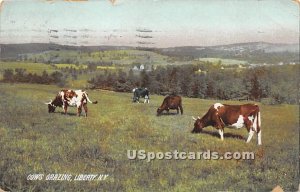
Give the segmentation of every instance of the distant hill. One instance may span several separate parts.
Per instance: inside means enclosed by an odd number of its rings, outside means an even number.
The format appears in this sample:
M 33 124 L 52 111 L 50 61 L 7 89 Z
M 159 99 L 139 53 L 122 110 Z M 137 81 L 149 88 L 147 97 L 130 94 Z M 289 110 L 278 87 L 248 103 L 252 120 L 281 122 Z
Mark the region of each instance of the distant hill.
M 215 58 L 234 59 L 245 60 L 254 63 L 267 63 L 286 62 L 284 63 L 293 62 L 299 62 L 299 44 L 277 44 L 262 42 L 252 42 L 248 43 L 243 43 L 223 45 L 213 46 L 190 46 L 182 47 L 160 48 L 144 48 L 124 46 L 72 46 L 53 44 L 36 43 L 28 44 L 0 44 L 0 59 L 13 58 L 17 58 L 20 54 L 39 53 L 52 50 L 73 50 L 89 52 L 89 51 L 110 50 L 121 50 L 132 49 L 153 51 L 160 54 L 187 60 L 192 60 L 200 58 Z
M 19 55 L 17 54 L 35 53 L 41 52 L 49 50 L 50 46 L 49 44 L 43 44 L 34 43 L 30 44 L 1 44 L 0 47 L 0 58 L 11 58 L 16 57 Z
M 108 50 L 113 50 L 128 49 L 131 47 L 121 46 L 71 46 L 55 44 L 39 43 L 31 43 L 27 44 L 0 44 L 0 58 L 14 58 L 18 57 L 18 55 L 22 54 L 35 53 L 39 53 L 52 50 L 76 50 L 87 51 Z
M 177 47 L 160 49 L 160 54 L 171 56 L 180 57 L 189 57 L 189 59 L 206 58 L 213 58 L 236 59 L 245 60 L 254 63 L 267 63 L 286 62 L 284 63 L 293 62 L 299 62 L 299 44 L 277 44 L 262 42 L 252 42 L 250 43 L 243 43 L 224 45 L 213 46 L 185 47 Z
M 277 44 L 262 42 L 249 42 L 251 43 L 246 43 L 230 44 L 226 45 L 208 46 L 192 46 L 180 47 L 166 48 L 160 49 L 162 53 L 164 53 L 170 55 L 179 55 L 177 54 L 188 56 L 198 56 L 202 57 L 207 55 L 212 56 L 212 54 L 220 54 L 225 52 L 228 53 L 234 53 L 236 54 L 244 52 L 253 52 L 258 51 L 270 53 L 268 52 L 299 52 L 299 44 Z
M 212 46 L 212 48 L 216 49 L 235 50 L 245 50 L 252 51 L 263 50 L 266 52 L 286 52 L 284 51 L 291 52 L 299 52 L 299 44 L 278 44 L 263 42 L 250 42 L 248 43 L 244 43 L 232 44 L 226 45 Z

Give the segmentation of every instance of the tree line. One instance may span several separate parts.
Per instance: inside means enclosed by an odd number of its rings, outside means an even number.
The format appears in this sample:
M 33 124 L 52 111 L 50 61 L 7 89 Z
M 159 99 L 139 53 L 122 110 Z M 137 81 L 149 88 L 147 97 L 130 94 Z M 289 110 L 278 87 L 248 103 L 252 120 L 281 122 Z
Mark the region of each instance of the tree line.
M 64 86 L 66 83 L 66 79 L 67 77 L 62 73 L 58 71 L 55 71 L 49 74 L 45 71 L 43 71 L 41 75 L 34 73 L 27 72 L 26 69 L 21 68 L 17 68 L 15 69 L 5 69 L 3 73 L 3 77 L 2 82 L 10 83 L 14 83 L 18 82 L 23 83 L 45 84 L 55 84 L 59 86 Z
M 144 70 L 139 72 L 132 70 L 127 71 L 119 70 L 115 72 L 106 70 L 87 81 L 92 89 L 104 89 L 122 92 L 131 92 L 134 87 L 147 87 L 152 94 L 159 94 L 163 95 L 170 94 L 176 94 L 188 97 L 206 99 L 235 100 L 248 100 L 263 101 L 272 104 L 285 103 L 294 104 L 299 103 L 298 97 L 299 91 L 297 88 L 299 80 L 298 74 L 299 70 L 299 65 L 293 65 L 273 66 L 249 68 L 222 68 L 220 64 L 202 63 L 203 64 L 175 66 L 159 66 L 149 71 Z M 88 69 L 82 69 L 68 68 L 50 73 L 43 71 L 42 74 L 31 73 L 19 68 L 15 69 L 4 69 L 2 82 L 8 82 L 12 83 L 16 82 L 46 84 L 55 84 L 59 86 L 66 86 L 69 75 L 74 81 L 78 75 L 92 72 L 96 70 L 94 65 L 89 65 Z
M 97 65 L 91 64 L 86 68 L 81 68 L 75 69 L 77 68 L 70 66 L 72 67 L 59 68 L 54 65 L 51 66 L 57 71 L 55 71 L 49 74 L 48 72 L 44 70 L 40 75 L 36 73 L 27 72 L 27 70 L 23 68 L 9 69 L 4 69 L 3 71 L 3 75 L 2 82 L 15 83 L 19 82 L 20 83 L 24 83 L 45 84 L 55 84 L 61 86 L 66 86 L 68 77 L 71 77 L 72 81 L 78 79 L 78 76 L 83 74 L 94 73 L 97 69 Z
M 158 67 L 154 70 L 150 71 L 143 71 L 137 74 L 131 70 L 127 73 L 121 70 L 117 72 L 106 72 L 90 79 L 87 83 L 91 83 L 91 88 L 107 89 L 122 92 L 131 92 L 134 87 L 147 87 L 152 94 L 176 94 L 188 97 L 207 99 L 234 100 L 253 100 L 257 101 L 266 100 L 269 104 L 288 103 L 293 104 L 298 103 L 297 95 L 298 93 L 298 72 L 299 68 L 298 65 L 272 66 L 238 69 L 221 69 L 221 67 L 216 65 L 185 65 L 183 66 L 176 66 Z

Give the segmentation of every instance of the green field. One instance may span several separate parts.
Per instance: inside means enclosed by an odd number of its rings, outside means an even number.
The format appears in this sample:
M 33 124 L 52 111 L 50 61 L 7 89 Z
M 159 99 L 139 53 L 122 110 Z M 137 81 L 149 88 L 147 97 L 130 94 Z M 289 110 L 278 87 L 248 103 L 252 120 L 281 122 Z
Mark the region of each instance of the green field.
M 0 62 L 0 73 L 1 73 L 6 69 L 14 69 L 19 68 L 26 69 L 26 72 L 30 73 L 34 73 L 39 74 L 39 75 L 43 73 L 43 71 L 48 71 L 46 72 L 51 73 L 55 71 L 56 71 L 55 68 L 50 65 L 48 65 L 41 63 L 34 63 L 16 62 Z
M 229 59 L 215 58 L 199 58 L 199 61 L 201 61 L 215 63 L 221 62 L 221 64 L 226 65 L 232 65 L 247 64 L 247 61 L 237 60 L 233 59 Z
M 60 69 L 65 68 L 73 68 L 78 70 L 79 69 L 87 69 L 88 67 L 87 65 L 83 65 L 67 64 L 55 64 L 56 67 Z M 122 67 L 108 66 L 97 66 L 97 69 L 102 70 L 111 70 L 122 69 Z
M 163 100 L 162 96 L 151 95 L 150 104 L 143 104 L 131 103 L 132 94 L 93 90 L 88 91 L 90 99 L 99 101 L 96 105 L 89 104 L 89 114 L 87 118 L 75 116 L 77 110 L 70 107 L 68 115 L 61 115 L 62 109 L 57 109 L 55 114 L 48 114 L 47 106 L 43 104 L 53 98 L 60 89 L 56 86 L 20 84 L 0 84 L 1 93 L 0 116 L 0 189 L 12 191 L 206 191 L 270 191 L 279 184 L 285 191 L 296 191 L 298 187 L 299 134 L 298 105 L 276 105 L 272 106 L 260 104 L 262 116 L 262 146 L 256 146 L 256 137 L 248 144 L 237 136 L 247 137 L 246 129 L 239 130 L 225 129 L 225 137 L 224 142 L 212 134 L 190 134 L 193 127 L 192 116 L 202 116 L 212 104 L 219 101 L 183 98 L 184 114 L 156 116 L 156 110 Z M 210 150 L 223 154 L 227 152 L 255 152 L 255 160 L 156 160 L 149 162 L 145 160 L 128 160 L 127 155 L 127 150 L 136 150 L 163 152 L 178 150 L 195 152 Z M 27 180 L 27 176 L 34 173 L 38 174 L 110 174 L 106 181 L 33 181 Z M 211 127 L 207 127 L 208 132 L 217 132 Z M 227 101 L 226 103 L 240 103 Z
M 140 64 L 144 63 L 159 64 L 169 64 L 168 61 L 169 57 L 151 51 L 133 50 L 127 49 L 129 50 L 113 50 L 99 51 L 85 52 L 69 50 L 52 51 L 48 51 L 41 53 L 31 54 L 27 54 L 27 59 L 32 61 L 36 60 L 39 61 L 57 60 L 61 63 L 64 63 L 66 61 L 75 61 L 81 64 L 85 64 L 89 62 L 105 62 L 112 63 L 118 65 L 123 65 Z
M 63 68 L 67 68 L 82 69 L 86 69 L 87 67 L 87 65 L 82 65 L 68 64 L 55 64 L 56 67 L 60 69 Z

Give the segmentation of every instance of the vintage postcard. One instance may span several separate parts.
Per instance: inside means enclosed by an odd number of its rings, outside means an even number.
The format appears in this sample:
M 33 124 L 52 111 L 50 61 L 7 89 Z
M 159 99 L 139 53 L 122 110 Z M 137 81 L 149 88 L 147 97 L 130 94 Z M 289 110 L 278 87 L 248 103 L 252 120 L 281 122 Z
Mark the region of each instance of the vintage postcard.
M 299 191 L 299 10 L 300 4 L 299 0 L 97 0 L 0 0 L 0 191 L 211 191 Z

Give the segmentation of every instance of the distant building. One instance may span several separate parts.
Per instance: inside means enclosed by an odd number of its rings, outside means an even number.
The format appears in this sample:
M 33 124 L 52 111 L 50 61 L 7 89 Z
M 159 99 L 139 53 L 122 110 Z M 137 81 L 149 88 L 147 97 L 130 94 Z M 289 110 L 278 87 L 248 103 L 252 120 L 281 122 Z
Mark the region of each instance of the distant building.
M 134 66 L 133 69 L 135 71 L 141 71 L 145 70 L 145 66 L 143 64 L 141 65 L 138 67 L 139 66 Z
M 141 71 L 145 69 L 145 67 L 142 63 L 142 65 L 140 65 L 140 69 L 139 70 Z
M 198 69 L 198 70 L 194 72 L 197 74 L 202 74 L 206 75 L 207 71 L 204 71 L 200 69 Z
M 138 71 L 139 69 L 136 65 L 135 67 L 134 65 L 133 70 Z

